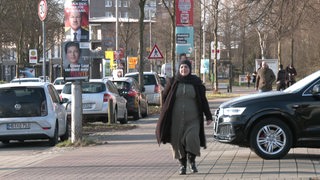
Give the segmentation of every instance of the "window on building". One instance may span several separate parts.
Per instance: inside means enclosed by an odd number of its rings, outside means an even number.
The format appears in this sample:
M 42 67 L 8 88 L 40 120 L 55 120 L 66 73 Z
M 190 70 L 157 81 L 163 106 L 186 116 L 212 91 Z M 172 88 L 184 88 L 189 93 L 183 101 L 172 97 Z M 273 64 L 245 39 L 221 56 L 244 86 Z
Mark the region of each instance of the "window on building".
M 121 17 L 122 18 L 128 18 L 128 12 L 122 12 Z
M 113 17 L 113 16 L 112 12 L 108 11 L 106 11 L 105 14 L 106 17 Z
M 122 1 L 123 8 L 124 7 L 129 7 L 129 5 L 128 1 Z
M 112 0 L 105 0 L 105 7 L 112 7 Z

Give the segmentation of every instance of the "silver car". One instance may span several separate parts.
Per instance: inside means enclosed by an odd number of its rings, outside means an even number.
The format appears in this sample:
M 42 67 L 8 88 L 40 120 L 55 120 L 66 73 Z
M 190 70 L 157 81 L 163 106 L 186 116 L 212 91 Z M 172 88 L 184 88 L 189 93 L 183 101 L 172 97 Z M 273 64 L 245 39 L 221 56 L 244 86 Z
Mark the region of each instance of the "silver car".
M 49 139 L 49 144 L 53 146 L 58 142 L 58 138 L 63 141 L 69 139 L 69 129 L 67 121 L 67 113 L 61 101 L 57 92 L 52 84 L 43 82 L 27 82 L 23 83 L 9 83 L 0 85 L 0 140 L 3 143 L 8 143 L 12 140 L 18 140 L 20 141 L 32 139 Z
M 161 94 L 164 88 L 161 84 L 161 82 L 157 73 L 153 72 L 143 72 L 144 83 L 145 93 L 147 97 L 148 103 L 152 105 L 160 105 L 161 101 Z M 125 77 L 131 77 L 135 79 L 135 80 L 139 82 L 138 77 L 139 73 L 137 72 L 131 72 L 133 73 L 129 73 L 125 74 Z
M 11 80 L 10 83 L 18 83 L 33 82 L 41 82 L 43 81 L 39 78 L 15 78 Z
M 53 84 L 56 89 L 58 92 L 60 94 L 62 90 L 65 83 L 64 78 L 65 77 L 58 77 L 54 80 Z
M 116 87 L 111 80 L 96 79 L 92 79 L 88 82 L 82 82 L 82 98 L 83 118 L 85 122 L 92 121 L 97 121 L 108 122 L 108 102 L 111 98 L 113 100 L 114 118 L 112 121 L 116 122 L 117 119 L 122 124 L 126 124 L 128 121 L 128 114 L 126 106 L 127 102 L 125 98 L 119 95 L 119 93 Z M 61 95 L 62 99 L 67 100 L 72 102 L 71 83 L 66 83 L 60 95 Z M 67 105 L 67 110 L 70 117 L 71 111 L 71 105 Z

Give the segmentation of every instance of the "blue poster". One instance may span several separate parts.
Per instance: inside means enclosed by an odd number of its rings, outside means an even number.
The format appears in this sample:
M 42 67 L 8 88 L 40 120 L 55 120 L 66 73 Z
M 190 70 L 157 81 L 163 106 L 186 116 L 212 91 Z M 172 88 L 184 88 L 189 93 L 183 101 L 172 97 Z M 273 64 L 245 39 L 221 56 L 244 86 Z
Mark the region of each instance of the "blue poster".
M 182 53 L 186 53 L 189 58 L 191 53 L 192 55 L 194 48 L 194 28 L 192 27 L 176 27 L 176 50 L 177 56 Z

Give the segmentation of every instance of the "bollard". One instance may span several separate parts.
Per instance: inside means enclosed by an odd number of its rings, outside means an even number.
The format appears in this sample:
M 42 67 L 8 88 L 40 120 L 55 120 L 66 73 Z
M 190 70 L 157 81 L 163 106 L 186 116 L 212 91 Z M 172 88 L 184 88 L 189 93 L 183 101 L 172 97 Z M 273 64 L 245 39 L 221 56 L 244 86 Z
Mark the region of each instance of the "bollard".
M 71 86 L 72 90 L 71 117 L 71 142 L 74 143 L 82 140 L 82 97 L 81 82 L 73 82 Z
M 111 97 L 108 101 L 108 124 L 115 123 L 114 120 L 114 113 L 113 104 L 113 100 Z

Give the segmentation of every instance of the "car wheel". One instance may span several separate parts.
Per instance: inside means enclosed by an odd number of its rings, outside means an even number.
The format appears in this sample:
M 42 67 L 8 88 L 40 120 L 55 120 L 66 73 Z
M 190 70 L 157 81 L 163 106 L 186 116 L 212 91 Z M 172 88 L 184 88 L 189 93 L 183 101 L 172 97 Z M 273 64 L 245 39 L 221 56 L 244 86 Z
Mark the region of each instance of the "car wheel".
M 137 112 L 134 113 L 133 118 L 135 120 L 139 120 L 139 119 L 141 116 L 141 112 L 140 103 L 138 106 Z
M 69 139 L 70 131 L 69 132 L 70 129 L 68 121 L 66 124 L 66 130 L 64 134 L 65 135 L 60 136 L 60 140 L 63 141 L 65 141 Z
M 59 139 L 58 133 L 58 129 L 59 129 L 57 121 L 56 124 L 54 132 L 54 136 L 51 138 L 49 138 L 49 145 L 51 146 L 55 146 L 58 142 L 58 137 Z
M 148 116 L 149 112 L 149 108 L 147 103 L 146 106 L 145 111 L 142 115 L 143 118 Z
M 128 122 L 128 114 L 126 109 L 124 116 L 125 117 L 121 119 L 120 122 L 122 124 L 127 124 Z
M 250 147 L 256 154 L 262 158 L 267 159 L 279 159 L 283 157 L 287 154 L 290 149 L 292 145 L 292 134 L 287 124 L 286 124 L 279 119 L 271 118 L 267 118 L 269 119 L 264 119 L 253 127 L 250 136 Z

